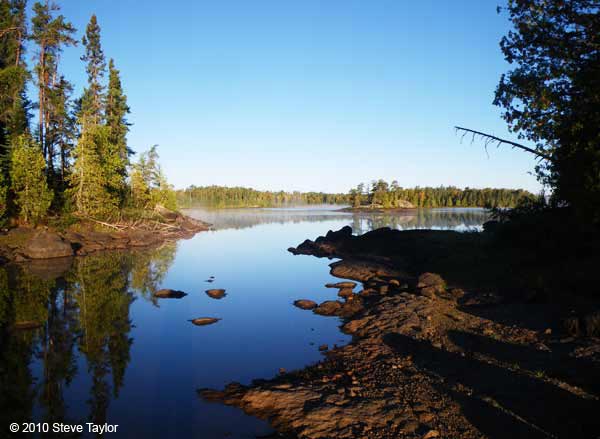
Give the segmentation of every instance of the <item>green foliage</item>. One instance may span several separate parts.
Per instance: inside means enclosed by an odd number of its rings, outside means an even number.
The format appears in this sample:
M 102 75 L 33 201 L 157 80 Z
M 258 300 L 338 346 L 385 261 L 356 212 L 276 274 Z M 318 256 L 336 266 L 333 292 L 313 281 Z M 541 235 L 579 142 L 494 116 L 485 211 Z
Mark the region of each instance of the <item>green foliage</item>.
M 131 176 L 131 202 L 134 207 L 152 209 L 157 205 L 161 205 L 172 210 L 176 210 L 177 206 L 177 200 L 175 192 L 172 186 L 168 183 L 160 165 L 158 159 L 157 145 L 154 145 L 150 150 L 141 154 L 138 162 L 133 165 Z
M 15 198 L 15 202 L 19 210 L 19 217 L 24 221 L 36 224 L 45 217 L 53 198 L 54 194 L 48 187 L 45 174 L 45 162 L 38 145 L 32 142 L 30 138 L 26 136 L 21 136 L 14 143 L 12 149 L 11 166 L 10 170 L 11 178 L 11 188 Z
M 372 182 L 369 189 L 365 191 L 365 185 L 361 183 L 357 188 L 351 190 L 349 195 L 350 203 L 355 207 L 364 205 L 373 207 L 392 208 L 402 208 L 408 206 L 407 202 L 416 207 L 430 208 L 449 207 L 512 207 L 517 205 L 521 200 L 533 198 L 532 194 L 524 190 L 496 189 L 491 188 L 479 189 L 466 188 L 462 189 L 450 186 L 446 187 L 442 186 L 435 188 L 431 187 L 401 188 L 395 180 L 390 184 L 382 180 Z
M 320 192 L 310 192 L 306 193 L 296 192 L 285 192 L 259 191 L 251 188 L 237 187 L 209 186 L 203 187 L 190 186 L 189 188 L 177 191 L 177 201 L 180 206 L 187 206 L 202 205 L 221 208 L 228 207 L 271 207 L 296 204 L 348 204 L 348 197 L 344 194 L 328 194 Z
M 600 57 L 598 47 L 598 36 L 600 32 L 600 4 L 587 0 L 509 0 L 506 10 L 515 29 L 501 40 L 501 47 L 507 61 L 516 66 L 502 77 L 496 91 L 495 104 L 504 109 L 504 119 L 508 122 L 510 129 L 536 145 L 536 149 L 552 158 L 537 167 L 538 177 L 553 189 L 554 204 L 571 204 L 582 217 L 600 222 L 600 111 Z
M 103 113 L 104 87 L 101 82 L 105 74 L 106 64 L 104 54 L 101 46 L 100 35 L 100 26 L 98 25 L 96 15 L 91 16 L 90 21 L 87 26 L 85 36 L 81 39 L 85 49 L 85 53 L 80 59 L 86 63 L 86 70 L 88 77 L 88 86 L 85 90 L 82 98 L 81 109 L 83 117 L 89 119 L 95 123 L 100 123 L 103 119 Z
M 122 180 L 116 171 L 119 165 L 114 155 L 108 153 L 112 148 L 109 142 L 109 127 L 87 123 L 84 127 L 74 152 L 75 161 L 73 167 L 73 171 L 70 177 L 71 191 L 74 202 L 75 210 L 79 213 L 90 216 L 105 217 L 117 211 L 119 204 L 119 194 L 121 190 Z

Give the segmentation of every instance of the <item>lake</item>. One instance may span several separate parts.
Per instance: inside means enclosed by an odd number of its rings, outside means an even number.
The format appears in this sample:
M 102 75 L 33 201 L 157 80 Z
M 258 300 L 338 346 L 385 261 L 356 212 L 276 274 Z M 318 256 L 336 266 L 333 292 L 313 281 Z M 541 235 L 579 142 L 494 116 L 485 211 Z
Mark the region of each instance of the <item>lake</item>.
M 336 289 L 326 289 L 323 284 L 340 280 L 329 275 L 329 260 L 289 254 L 287 248 L 349 224 L 358 235 L 383 225 L 400 229 L 433 228 L 464 231 L 479 230 L 488 216 L 483 209 L 435 209 L 389 214 L 342 213 L 327 205 L 309 208 L 188 210 L 187 214 L 212 223 L 214 230 L 197 234 L 194 238 L 151 249 L 97 254 L 70 260 L 43 261 L 25 266 L 0 267 L 0 426 L 7 429 L 10 422 L 61 422 L 71 424 L 118 424 L 117 432 L 109 437 L 162 437 L 251 438 L 271 432 L 267 423 L 245 415 L 239 409 L 205 402 L 196 395 L 199 388 L 220 388 L 232 381 L 248 384 L 254 378 L 272 378 L 282 368 L 289 370 L 301 368 L 322 358 L 318 345 L 342 345 L 351 339 L 339 331 L 339 320 L 295 308 L 291 303 L 300 297 L 320 301 L 336 298 Z M 180 299 L 155 299 L 152 294 L 162 287 L 185 291 L 188 295 Z M 196 327 L 188 320 L 199 317 L 216 317 L 223 320 L 209 326 Z M 208 288 L 225 288 L 226 296 L 218 301 L 204 294 Z M 15 322 L 30 322 L 41 326 L 29 329 L 7 329 Z

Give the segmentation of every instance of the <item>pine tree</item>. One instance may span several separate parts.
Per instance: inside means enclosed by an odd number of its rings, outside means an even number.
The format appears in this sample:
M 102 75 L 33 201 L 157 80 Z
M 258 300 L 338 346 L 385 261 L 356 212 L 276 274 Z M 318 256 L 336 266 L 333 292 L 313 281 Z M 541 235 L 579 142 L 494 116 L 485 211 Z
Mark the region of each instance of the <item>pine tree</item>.
M 51 204 L 54 194 L 48 187 L 45 174 L 45 163 L 44 158 L 40 150 L 39 145 L 35 144 L 29 136 L 23 135 L 15 140 L 12 150 L 11 167 L 10 171 L 11 179 L 11 189 L 15 196 L 15 202 L 19 209 L 19 218 L 28 223 L 32 223 L 37 224 L 40 220 L 44 218 Z
M 53 172 L 55 151 L 51 136 L 49 134 L 51 120 L 56 117 L 56 110 L 51 103 L 52 89 L 56 86 L 58 79 L 58 71 L 59 57 L 63 46 L 77 44 L 72 36 L 75 32 L 75 28 L 61 15 L 53 17 L 55 11 L 60 10 L 57 5 L 48 2 L 42 3 L 38 2 L 34 4 L 34 16 L 32 20 L 32 26 L 31 39 L 38 45 L 38 62 L 35 68 L 38 88 L 38 136 L 47 164 L 47 171 L 50 176 Z
M 83 94 L 81 105 L 82 116 L 86 122 L 97 123 L 101 123 L 103 119 L 104 95 L 104 86 L 101 82 L 105 74 L 106 64 L 104 54 L 101 46 L 100 35 L 101 29 L 97 22 L 96 14 L 93 14 L 86 28 L 86 32 L 82 42 L 85 47 L 85 53 L 80 59 L 86 63 L 86 70 L 88 77 L 88 85 Z

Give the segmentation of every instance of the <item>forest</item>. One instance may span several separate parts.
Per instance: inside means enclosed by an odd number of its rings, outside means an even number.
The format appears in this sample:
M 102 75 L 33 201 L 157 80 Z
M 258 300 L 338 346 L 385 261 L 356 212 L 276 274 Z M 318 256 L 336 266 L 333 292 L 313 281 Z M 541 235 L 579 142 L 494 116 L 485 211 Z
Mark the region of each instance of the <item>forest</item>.
M 347 204 L 349 197 L 345 194 L 331 194 L 320 192 L 309 192 L 261 191 L 250 188 L 240 187 L 208 186 L 199 187 L 191 186 L 183 190 L 177 190 L 177 199 L 178 205 L 183 207 L 204 206 L 219 208 L 248 207 L 273 207 L 289 205 Z
M 446 207 L 514 207 L 525 199 L 533 199 L 533 194 L 520 189 L 473 189 L 469 188 L 461 189 L 452 186 L 401 188 L 395 180 L 390 184 L 382 180 L 374 181 L 369 185 L 360 184 L 346 194 L 338 193 L 309 192 L 261 191 L 250 188 L 240 187 L 207 186 L 201 187 L 191 186 L 184 190 L 177 190 L 177 204 L 182 207 L 203 206 L 218 208 L 251 207 L 273 207 L 289 205 L 309 205 L 330 204 L 349 205 L 353 207 L 369 207 L 392 208 L 415 207 L 429 208 Z
M 403 188 L 399 186 L 397 180 L 389 184 L 383 180 L 374 181 L 368 186 L 362 183 L 350 191 L 348 199 L 349 203 L 356 208 L 364 206 L 369 207 L 396 208 L 414 207 L 425 208 L 456 207 L 493 207 L 512 208 L 527 199 L 534 199 L 533 195 L 527 191 L 520 189 L 500 189 L 490 188 L 478 189 L 468 188 L 462 189 L 451 186 Z
M 60 12 L 60 7 L 52 2 L 36 2 L 33 6 L 32 18 L 27 20 L 27 0 L 3 0 L 0 4 L 0 214 L 3 222 L 37 224 L 46 222 L 51 218 L 115 218 L 159 205 L 175 209 L 175 194 L 167 182 L 159 164 L 156 147 L 141 155 L 135 163 L 131 160 L 133 153 L 127 142 L 129 107 L 115 60 L 106 58 L 101 43 L 101 28 L 95 15 L 91 17 L 82 37 L 77 37 L 77 30 Z M 87 75 L 87 84 L 81 95 L 75 95 L 74 86 L 60 71 L 61 54 L 66 47 L 76 46 L 83 45 L 82 66 Z M 27 90 L 35 90 L 35 96 L 28 96 Z M 28 51 L 33 64 L 28 63 Z

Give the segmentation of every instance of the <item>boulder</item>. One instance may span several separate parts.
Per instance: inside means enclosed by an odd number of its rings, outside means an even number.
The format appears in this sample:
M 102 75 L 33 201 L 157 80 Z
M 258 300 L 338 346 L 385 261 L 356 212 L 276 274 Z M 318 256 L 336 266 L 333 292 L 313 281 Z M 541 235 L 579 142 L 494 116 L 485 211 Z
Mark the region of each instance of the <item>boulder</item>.
M 225 291 L 227 290 L 223 289 L 208 289 L 210 290 L 206 290 L 206 294 L 210 297 L 214 299 L 221 299 L 226 296 Z
M 21 252 L 27 257 L 33 259 L 46 259 L 73 256 L 73 249 L 70 243 L 56 233 L 48 231 L 43 231 L 38 233 L 26 243 Z
M 333 316 L 341 309 L 342 305 L 339 301 L 325 301 L 315 308 L 313 312 L 320 315 L 329 316 Z
M 185 292 L 177 290 L 169 289 L 163 289 L 159 290 L 154 293 L 154 297 L 159 298 L 175 298 L 179 299 L 186 296 L 187 295 Z
M 317 307 L 317 303 L 311 300 L 305 299 L 302 299 L 294 301 L 294 306 L 304 310 L 311 310 Z

